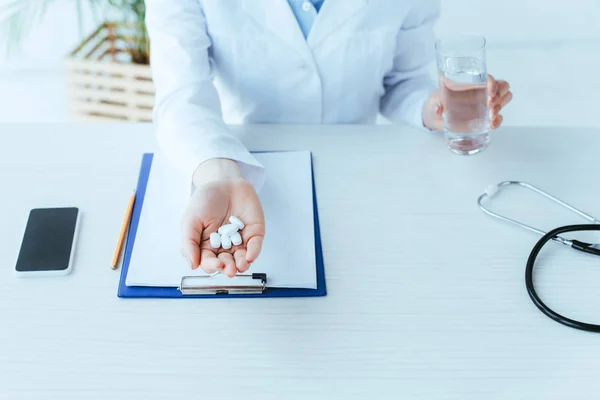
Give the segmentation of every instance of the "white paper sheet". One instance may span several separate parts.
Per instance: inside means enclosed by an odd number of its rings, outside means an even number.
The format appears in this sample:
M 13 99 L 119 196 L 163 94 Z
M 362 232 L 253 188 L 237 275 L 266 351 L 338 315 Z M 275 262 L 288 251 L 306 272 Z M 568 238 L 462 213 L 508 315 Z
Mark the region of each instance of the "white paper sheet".
M 259 194 L 265 214 L 266 232 L 261 255 L 247 273 L 258 272 L 268 274 L 268 287 L 316 289 L 316 268 L 312 177 L 310 152 L 255 153 L 256 159 L 264 165 L 266 173 L 265 183 Z M 153 160 L 126 281 L 127 286 L 178 287 L 183 276 L 205 275 L 200 269 L 192 271 L 180 252 L 180 220 L 190 198 L 190 181 L 170 169 L 162 154 L 156 153 Z M 206 285 L 223 284 L 236 284 L 235 280 L 220 276 L 217 283 L 213 278 L 206 280 Z M 240 279 L 239 284 L 249 284 L 246 280 Z

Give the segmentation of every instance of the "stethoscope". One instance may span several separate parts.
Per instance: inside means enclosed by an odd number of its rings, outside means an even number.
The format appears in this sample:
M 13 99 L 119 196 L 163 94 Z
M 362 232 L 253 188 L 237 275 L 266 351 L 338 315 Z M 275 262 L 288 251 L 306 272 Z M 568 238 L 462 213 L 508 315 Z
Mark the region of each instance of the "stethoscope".
M 538 188 L 525 182 L 517 181 L 505 181 L 495 185 L 491 185 L 478 199 L 478 207 L 487 214 L 503 221 L 511 223 L 542 236 L 532 250 L 527 261 L 525 275 L 526 288 L 531 299 L 540 311 L 552 319 L 571 328 L 600 333 L 600 325 L 585 323 L 568 318 L 555 312 L 544 303 L 537 294 L 533 282 L 533 270 L 537 256 L 545 244 L 552 240 L 571 247 L 576 250 L 600 256 L 600 244 L 594 244 L 563 238 L 560 234 L 579 231 L 600 231 L 600 221 L 588 214 L 574 207 Z M 502 187 L 515 185 L 527 188 L 557 203 L 593 223 L 563 226 L 546 232 L 491 211 L 483 206 L 483 200 L 493 197 Z

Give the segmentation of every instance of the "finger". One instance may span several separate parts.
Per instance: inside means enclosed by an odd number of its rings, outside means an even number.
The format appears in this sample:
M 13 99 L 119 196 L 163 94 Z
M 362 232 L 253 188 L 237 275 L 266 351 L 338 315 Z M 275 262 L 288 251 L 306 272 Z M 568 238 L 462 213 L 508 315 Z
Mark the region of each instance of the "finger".
M 508 92 L 497 102 L 493 104 L 491 108 L 491 112 L 490 114 L 492 119 L 493 119 L 498 116 L 503 107 L 507 105 L 512 99 L 512 92 Z
M 246 255 L 247 253 L 245 249 L 239 249 L 235 251 L 234 256 L 236 266 L 237 270 L 241 273 L 245 272 L 249 268 L 249 264 L 246 260 Z
M 443 111 L 443 105 L 438 101 L 430 106 L 433 112 L 432 117 L 424 116 L 423 122 L 424 126 L 431 130 L 442 131 L 443 129 L 443 121 L 442 117 Z
M 509 91 L 503 95 L 498 102 L 498 105 L 502 108 L 504 107 L 512 100 L 513 96 L 512 92 Z
M 206 272 L 210 274 L 223 269 L 225 265 L 222 260 L 219 259 L 214 252 L 210 250 L 204 249 L 201 253 L 201 257 L 202 261 L 200 267 Z
M 232 254 L 224 252 L 218 255 L 218 257 L 224 264 L 225 265 L 222 271 L 226 275 L 231 278 L 235 276 L 237 272 L 234 259 L 232 255 Z
M 436 101 L 432 106 L 433 110 L 433 116 L 432 121 L 429 122 L 429 129 L 437 130 L 438 131 L 443 130 L 443 121 L 442 116 L 444 108 L 440 101 Z
M 259 236 L 254 236 L 248 240 L 246 248 L 247 248 L 246 259 L 247 263 L 252 263 L 256 260 L 259 255 L 261 251 L 263 241 L 263 237 Z
M 442 132 L 444 129 L 444 124 L 442 116 L 442 109 L 440 106 L 439 113 L 436 109 L 436 115 L 434 119 L 428 124 L 427 125 L 428 128 L 435 131 Z
M 498 116 L 501 109 L 501 105 L 497 104 L 493 106 L 492 107 L 490 111 L 490 119 L 493 120 Z
M 200 252 L 200 244 L 202 232 L 202 227 L 195 218 L 184 216 L 181 226 L 182 239 L 181 248 L 182 255 L 186 258 L 191 269 L 196 270 L 199 266 L 201 261 Z
M 498 86 L 497 82 L 492 75 L 488 74 L 488 95 L 490 99 L 493 99 L 496 95 L 498 91 Z
M 501 125 L 503 121 L 503 116 L 501 115 L 499 115 L 493 119 L 490 125 L 491 125 L 491 129 L 497 129 Z
M 501 81 L 497 81 L 498 88 L 498 92 L 496 96 L 497 98 L 501 98 L 509 92 L 510 86 L 508 82 L 503 80 L 499 80 Z

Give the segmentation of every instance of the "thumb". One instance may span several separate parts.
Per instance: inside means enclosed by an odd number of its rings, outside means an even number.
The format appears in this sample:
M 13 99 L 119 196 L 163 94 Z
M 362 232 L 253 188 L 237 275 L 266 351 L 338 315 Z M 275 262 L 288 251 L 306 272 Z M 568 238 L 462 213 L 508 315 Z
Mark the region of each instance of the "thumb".
M 187 216 L 184 216 L 181 225 L 182 240 L 181 245 L 181 253 L 186 259 L 191 269 L 197 269 L 200 264 L 200 244 L 202 232 L 202 228 L 195 218 Z
M 439 131 L 444 131 L 444 122 L 442 116 L 444 110 L 443 106 L 440 101 L 440 103 L 438 103 L 436 108 L 435 111 L 436 115 L 435 128 Z
M 441 118 L 441 117 L 443 113 L 443 107 L 441 103 L 439 101 L 434 104 L 434 112 L 436 116 Z
M 430 103 L 430 109 L 429 113 L 430 117 L 426 121 L 426 127 L 432 130 L 443 131 L 444 125 L 442 117 L 443 111 L 443 106 L 439 100 L 440 99 L 436 99 Z

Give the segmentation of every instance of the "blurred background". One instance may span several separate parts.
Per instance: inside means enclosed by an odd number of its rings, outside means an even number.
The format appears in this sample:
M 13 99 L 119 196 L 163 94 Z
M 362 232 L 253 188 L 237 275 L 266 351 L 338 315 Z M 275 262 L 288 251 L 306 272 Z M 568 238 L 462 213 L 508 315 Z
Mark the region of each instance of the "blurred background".
M 88 119 L 118 119 L 130 121 L 144 121 L 148 119 L 152 104 L 152 90 L 145 51 L 147 44 L 140 18 L 144 0 L 15 0 L 0 0 L 0 123 L 53 122 Z M 504 113 L 506 125 L 597 126 L 600 84 L 600 0 L 506 0 L 499 2 L 484 0 L 442 0 L 442 13 L 436 30 L 439 36 L 460 31 L 477 31 L 488 38 L 488 69 L 495 77 L 508 80 L 516 98 Z M 109 64 L 97 61 L 120 61 L 120 68 L 104 67 Z M 121 24 L 97 29 L 105 21 L 113 21 Z M 19 30 L 22 35 L 19 42 L 15 36 Z M 88 37 L 87 46 L 78 47 Z M 11 46 L 10 56 L 5 50 Z

